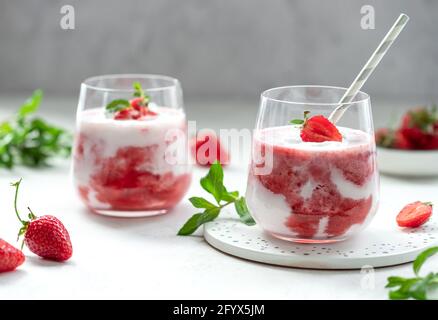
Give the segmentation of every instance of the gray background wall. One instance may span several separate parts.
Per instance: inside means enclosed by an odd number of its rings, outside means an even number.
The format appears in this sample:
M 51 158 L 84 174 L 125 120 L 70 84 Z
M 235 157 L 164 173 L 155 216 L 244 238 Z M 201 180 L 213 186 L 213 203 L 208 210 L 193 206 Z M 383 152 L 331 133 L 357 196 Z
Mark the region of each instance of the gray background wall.
M 20 94 L 41 86 L 50 95 L 77 95 L 81 80 L 91 75 L 126 72 L 167 74 L 177 77 L 182 81 L 186 99 L 228 99 L 257 100 L 260 92 L 269 87 L 290 84 L 307 84 L 348 85 L 399 13 L 404 12 L 411 16 L 410 23 L 365 87 L 366 91 L 375 96 L 389 98 L 420 97 L 426 102 L 438 100 L 438 1 L 427 0 L 413 1 L 405 0 L 367 1 L 337 0 L 147 0 L 80 0 L 55 1 L 51 0 L 0 0 L 0 94 Z M 59 11 L 63 4 L 72 4 L 76 11 L 76 30 L 62 30 L 59 25 L 61 15 Z M 376 30 L 362 30 L 360 26 L 360 7 L 366 4 L 372 4 L 376 10 Z

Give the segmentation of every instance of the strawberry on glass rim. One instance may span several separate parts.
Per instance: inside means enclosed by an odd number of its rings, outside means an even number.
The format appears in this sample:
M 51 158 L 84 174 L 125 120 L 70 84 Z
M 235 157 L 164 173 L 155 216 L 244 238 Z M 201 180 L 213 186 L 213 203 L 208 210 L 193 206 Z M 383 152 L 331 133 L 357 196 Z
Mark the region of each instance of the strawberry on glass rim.
M 17 208 L 17 201 L 19 188 L 22 178 L 18 181 L 10 185 L 16 188 L 15 189 L 14 207 L 16 215 L 22 226 L 19 231 L 18 237 L 24 236 L 22 247 L 26 244 L 30 251 L 45 259 L 61 262 L 71 258 L 73 251 L 69 234 L 67 230 L 60 220 L 53 216 L 47 215 L 37 217 L 28 206 L 29 213 L 28 216 L 29 220 L 24 220 L 21 218 Z
M 106 110 L 108 114 L 112 115 L 115 120 L 137 120 L 143 118 L 147 116 L 154 116 L 158 114 L 149 109 L 150 96 L 146 95 L 139 82 L 133 82 L 134 94 L 134 98 L 130 100 L 122 99 L 116 99 L 111 102 L 106 106 Z
M 302 140 L 305 142 L 318 142 L 333 141 L 342 142 L 342 136 L 336 126 L 325 117 L 321 115 L 316 115 L 309 118 L 310 111 L 304 111 L 304 120 L 300 119 L 295 119 L 290 121 L 291 124 L 297 125 L 301 125 L 301 131 L 300 135 Z

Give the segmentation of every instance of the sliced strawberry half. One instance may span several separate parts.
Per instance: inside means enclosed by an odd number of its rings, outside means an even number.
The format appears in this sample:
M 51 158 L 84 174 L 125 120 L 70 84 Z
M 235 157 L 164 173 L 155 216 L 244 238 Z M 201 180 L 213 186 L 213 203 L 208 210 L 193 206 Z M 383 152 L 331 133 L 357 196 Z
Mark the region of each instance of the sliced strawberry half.
M 397 223 L 400 227 L 405 227 L 414 228 L 418 227 L 422 225 L 429 220 L 432 214 L 432 203 L 428 202 L 423 202 L 417 201 L 407 205 L 401 210 L 396 219 Z
M 341 142 L 343 137 L 335 125 L 322 115 L 317 115 L 310 118 L 304 122 L 300 135 L 304 142 L 315 142 L 336 141 Z

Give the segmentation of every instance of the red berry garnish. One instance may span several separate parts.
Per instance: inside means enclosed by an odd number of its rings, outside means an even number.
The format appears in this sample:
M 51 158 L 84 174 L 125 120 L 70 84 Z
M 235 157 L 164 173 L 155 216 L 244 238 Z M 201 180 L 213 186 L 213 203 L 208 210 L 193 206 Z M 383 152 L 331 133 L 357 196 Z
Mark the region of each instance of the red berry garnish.
M 153 116 L 157 114 L 156 112 L 150 111 L 148 105 L 150 98 L 146 95 L 144 91 L 141 87 L 140 83 L 134 81 L 133 85 L 134 89 L 134 98 L 130 100 L 122 99 L 116 99 L 110 102 L 106 107 L 107 113 L 113 115 L 114 120 L 136 120 L 146 116 Z
M 69 234 L 65 227 L 60 220 L 53 216 L 48 215 L 37 217 L 29 208 L 29 221 L 22 220 L 17 209 L 17 200 L 18 192 L 21 181 L 21 178 L 17 183 L 10 184 L 16 188 L 14 206 L 17 217 L 23 226 L 21 228 L 19 232 L 19 237 L 23 235 L 24 237 L 24 242 L 31 252 L 32 252 L 43 258 L 56 261 L 64 261 L 69 259 L 72 255 L 72 246 Z
M 310 118 L 306 119 L 308 112 L 305 112 L 305 118 L 301 131 L 300 136 L 304 142 L 317 142 L 334 141 L 341 142 L 343 137 L 335 125 L 322 115 L 317 115 Z
M 407 205 L 401 210 L 396 219 L 397 223 L 400 227 L 404 227 L 415 228 L 420 226 L 427 222 L 432 214 L 432 204 L 429 202 L 423 202 L 417 201 Z
M 2 239 L 0 239 L 0 273 L 4 272 L 13 271 L 25 261 L 25 257 L 22 251 L 9 244 L 9 243 Z
M 220 165 L 226 165 L 229 163 L 230 159 L 228 151 L 222 146 L 215 132 L 213 131 L 206 131 L 200 132 L 192 139 L 191 144 L 191 148 L 192 154 L 196 160 L 197 164 L 203 166 L 208 166 L 212 165 L 215 161 L 219 161 Z
M 131 107 L 136 110 L 140 111 L 142 108 L 147 107 L 147 103 L 146 105 L 145 102 L 144 98 L 138 97 L 139 98 L 135 98 L 131 100 L 130 101 Z

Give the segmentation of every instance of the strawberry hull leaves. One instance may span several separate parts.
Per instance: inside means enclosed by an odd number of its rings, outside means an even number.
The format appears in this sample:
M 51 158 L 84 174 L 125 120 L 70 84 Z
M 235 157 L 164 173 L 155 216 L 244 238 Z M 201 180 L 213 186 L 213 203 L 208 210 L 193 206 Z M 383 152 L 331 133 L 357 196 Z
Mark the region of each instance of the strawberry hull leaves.
M 394 276 L 387 278 L 388 282 L 386 288 L 394 289 L 389 292 L 389 298 L 395 300 L 402 300 L 411 298 L 419 300 L 428 300 L 428 292 L 438 288 L 438 273 L 431 272 L 424 277 L 419 276 L 419 273 L 422 266 L 427 259 L 438 252 L 438 247 L 432 247 L 419 254 L 414 262 L 413 267 L 414 273 L 418 276 L 414 278 L 406 278 Z
M 228 192 L 223 183 L 224 176 L 222 167 L 218 161 L 216 162 L 212 164 L 208 173 L 205 177 L 201 178 L 200 183 L 203 189 L 213 196 L 217 203 L 216 205 L 201 197 L 192 197 L 189 200 L 195 208 L 200 208 L 205 209 L 203 212 L 193 215 L 183 226 L 179 231 L 177 235 L 189 235 L 196 231 L 200 226 L 217 218 L 223 208 L 233 203 L 242 223 L 249 225 L 253 225 L 256 223 L 251 216 L 246 204 L 244 197 L 239 197 L 238 191 Z
M 62 128 L 51 125 L 41 118 L 30 118 L 30 116 L 37 111 L 42 98 L 42 90 L 36 90 L 33 94 L 20 108 L 13 119 L 0 123 L 0 167 L 11 169 L 18 164 L 33 167 L 37 167 L 47 165 L 49 160 L 54 157 L 63 156 L 69 156 L 71 152 L 71 135 Z

